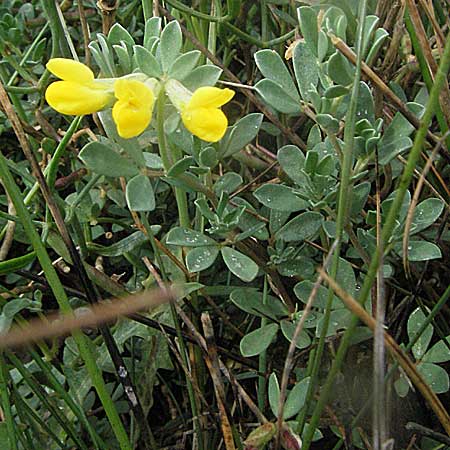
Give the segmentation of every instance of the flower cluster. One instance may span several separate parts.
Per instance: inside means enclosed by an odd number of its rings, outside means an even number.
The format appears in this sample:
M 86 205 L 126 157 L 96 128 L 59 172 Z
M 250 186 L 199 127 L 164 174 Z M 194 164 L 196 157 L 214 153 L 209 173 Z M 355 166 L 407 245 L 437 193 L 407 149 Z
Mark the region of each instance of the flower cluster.
M 222 138 L 228 125 L 227 117 L 219 108 L 232 99 L 234 94 L 232 90 L 206 86 L 197 89 L 193 94 L 176 80 L 167 80 L 163 85 L 154 78 L 149 78 L 142 74 L 132 74 L 124 77 L 113 79 L 95 79 L 92 70 L 83 64 L 73 60 L 61 58 L 53 58 L 47 64 L 47 69 L 54 75 L 62 80 L 51 83 L 46 91 L 46 100 L 51 107 L 62 114 L 75 115 L 91 114 L 112 107 L 112 116 L 120 136 L 127 139 L 140 135 L 148 126 L 151 122 L 155 100 L 160 89 L 165 89 L 168 96 L 180 113 L 184 126 L 194 135 L 208 142 L 216 142 Z

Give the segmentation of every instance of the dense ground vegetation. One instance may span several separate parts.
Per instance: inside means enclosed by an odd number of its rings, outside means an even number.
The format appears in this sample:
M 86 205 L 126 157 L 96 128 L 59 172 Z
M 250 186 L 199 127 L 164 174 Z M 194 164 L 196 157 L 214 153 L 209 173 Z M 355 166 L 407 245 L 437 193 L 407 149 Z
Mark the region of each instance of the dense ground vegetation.
M 449 0 L 242 0 L 63 0 L 2 0 L 0 12 L 0 449 L 281 449 L 450 449 L 450 313 L 449 306 L 450 95 L 448 76 L 450 61 Z

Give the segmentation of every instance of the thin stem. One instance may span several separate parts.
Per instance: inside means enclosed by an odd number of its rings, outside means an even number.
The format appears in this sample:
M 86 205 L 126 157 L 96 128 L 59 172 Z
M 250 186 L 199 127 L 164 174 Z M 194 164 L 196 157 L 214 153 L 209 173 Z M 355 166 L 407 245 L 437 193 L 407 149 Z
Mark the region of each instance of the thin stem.
M 165 99 L 166 97 L 164 89 L 161 89 L 157 102 L 157 124 L 158 144 L 163 165 L 166 172 L 168 172 L 174 163 L 178 160 L 180 155 L 177 155 L 176 152 L 170 152 L 167 142 L 164 129 Z M 190 228 L 190 221 L 188 213 L 188 209 L 186 193 L 179 188 L 174 188 L 178 208 L 180 225 L 183 227 Z
M 68 129 L 59 143 L 53 154 L 52 159 L 46 174 L 48 184 L 51 190 L 53 189 L 56 179 L 58 165 L 64 153 L 67 146 L 76 130 L 77 130 L 79 126 L 83 116 L 78 116 L 74 118 L 74 119 Z
M 400 211 L 403 200 L 409 185 L 413 176 L 415 167 L 419 159 L 427 134 L 429 126 L 438 106 L 439 98 L 439 94 L 446 80 L 447 74 L 450 68 L 450 37 L 448 37 L 442 59 L 424 113 L 405 167 L 393 202 L 391 206 L 382 231 L 382 242 L 389 243 L 395 226 L 398 213 Z M 308 446 L 305 446 L 304 450 L 308 449 L 311 441 L 312 435 L 321 415 L 334 384 L 334 380 L 343 362 L 347 350 L 350 344 L 350 339 L 359 321 L 358 317 L 353 316 L 350 324 L 344 334 L 335 359 L 330 370 L 324 386 L 315 409 L 307 435 L 309 442 Z M 375 280 L 381 257 L 381 250 L 378 246 L 376 249 L 358 299 L 358 302 L 363 305 L 366 301 Z
M 18 217 L 20 217 L 23 227 L 35 251 L 48 282 L 63 313 L 70 314 L 72 310 L 67 296 L 38 233 L 35 229 L 28 211 L 25 205 L 20 192 L 9 170 L 4 157 L 0 151 L 0 177 L 15 207 Z M 91 379 L 102 403 L 108 418 L 122 450 L 131 450 L 131 446 L 128 439 L 126 432 L 104 381 L 86 337 L 80 332 L 75 332 L 73 336 Z
M 363 0 L 360 5 L 360 9 L 358 29 L 357 52 L 358 57 L 350 104 L 346 118 L 344 134 L 344 143 L 339 195 L 337 216 L 336 221 L 336 237 L 337 243 L 331 267 L 331 278 L 336 279 L 338 273 L 340 253 L 342 236 L 346 225 L 348 213 L 348 207 L 351 197 L 351 181 L 354 146 L 355 127 L 356 123 L 356 114 L 360 82 L 364 22 L 367 4 L 367 0 Z M 329 288 L 326 308 L 321 331 L 316 352 L 310 383 L 307 396 L 307 405 L 311 404 L 314 387 L 317 381 L 323 352 L 330 319 L 332 305 L 334 294 L 331 288 Z M 314 431 L 314 427 L 310 427 L 306 433 L 305 442 L 306 449 L 308 448 Z M 301 424 L 302 429 L 305 424 Z
M 265 349 L 259 356 L 259 367 L 258 388 L 258 408 L 264 413 L 266 393 L 266 381 L 267 359 L 267 353 Z M 263 297 L 263 305 L 267 304 L 268 291 L 267 274 L 264 278 Z M 261 329 L 267 324 L 267 320 L 264 316 L 261 319 Z
M 0 395 L 2 407 L 3 412 L 5 417 L 7 432 L 9 443 L 9 448 L 12 450 L 17 450 L 17 437 L 16 433 L 17 429 L 12 413 L 10 397 L 10 392 L 7 385 L 9 377 L 6 362 L 3 353 L 0 352 Z
M 357 60 L 355 76 L 353 83 L 351 99 L 346 117 L 344 133 L 344 143 L 337 216 L 336 221 L 336 237 L 337 243 L 330 272 L 333 279 L 336 279 L 338 273 L 341 243 L 343 234 L 347 220 L 348 212 L 348 207 L 351 197 L 351 181 L 356 121 L 356 115 L 360 85 L 363 37 L 365 17 L 367 6 L 367 0 L 363 0 L 360 4 L 356 49 L 357 55 Z M 333 290 L 329 286 L 327 303 L 320 336 L 315 357 L 315 362 L 313 368 L 311 382 L 308 390 L 307 401 L 308 406 L 312 399 L 313 390 L 317 380 L 330 319 L 332 305 L 334 294 Z M 317 413 L 317 407 L 312 418 L 311 424 L 306 433 L 304 445 L 305 450 L 308 449 L 313 437 L 315 427 L 314 420 L 318 421 L 321 411 Z

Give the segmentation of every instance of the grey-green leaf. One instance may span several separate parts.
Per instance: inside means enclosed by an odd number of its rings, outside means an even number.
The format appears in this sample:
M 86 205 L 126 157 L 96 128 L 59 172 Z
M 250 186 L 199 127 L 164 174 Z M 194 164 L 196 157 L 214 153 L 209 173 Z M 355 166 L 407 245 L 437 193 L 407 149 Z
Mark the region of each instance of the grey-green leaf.
M 305 161 L 305 157 L 303 153 L 297 146 L 291 145 L 286 145 L 279 149 L 277 156 L 280 165 L 286 174 L 295 182 L 300 185 L 305 184 L 307 177 L 303 172 Z
M 308 204 L 306 201 L 300 198 L 293 192 L 292 188 L 278 184 L 265 184 L 258 188 L 254 193 L 254 195 L 261 203 L 269 208 L 282 211 L 295 212 L 307 208 Z
M 446 370 L 439 366 L 431 363 L 427 363 L 423 362 L 425 363 L 420 363 L 417 367 L 417 369 L 422 375 L 425 380 L 431 388 L 436 394 L 442 394 L 448 391 L 450 387 L 449 376 Z
M 275 50 L 264 49 L 255 53 L 255 61 L 259 69 L 264 76 L 266 78 L 272 81 L 281 87 L 281 89 L 290 95 L 295 100 L 299 101 L 297 90 L 291 76 L 279 54 Z
M 441 340 L 431 347 L 431 348 L 425 355 L 422 360 L 425 362 L 436 363 L 442 363 L 450 361 L 450 348 L 449 350 L 450 342 L 450 336 L 445 337 L 447 338 Z
M 237 289 L 231 292 L 230 299 L 237 307 L 250 314 L 262 317 L 269 317 L 275 320 L 280 317 L 286 316 L 289 313 L 286 307 L 278 298 L 268 295 L 266 303 L 263 303 L 263 294 L 255 289 L 253 288 L 246 288 L 242 289 Z
M 317 14 L 311 7 L 307 6 L 297 8 L 297 15 L 301 31 L 306 43 L 317 56 L 318 49 L 318 27 Z
M 191 273 L 198 272 L 205 270 L 213 264 L 216 259 L 219 252 L 217 246 L 203 246 L 201 247 L 197 247 L 190 250 L 186 257 L 186 264 L 187 268 Z
M 258 355 L 267 349 L 276 335 L 279 327 L 278 324 L 270 324 L 259 328 L 253 331 L 246 335 L 241 339 L 240 346 L 240 350 L 243 356 L 250 357 Z
M 408 260 L 412 262 L 432 260 L 433 259 L 438 259 L 442 257 L 441 249 L 435 244 L 430 242 L 419 240 L 410 240 L 408 247 Z
M 431 341 L 433 333 L 433 327 L 430 323 L 425 329 L 414 345 L 412 351 L 416 359 L 421 359 L 426 352 Z M 411 314 L 408 320 L 407 325 L 407 331 L 410 342 L 415 336 L 422 326 L 426 318 L 426 317 L 422 310 L 418 306 Z
M 313 88 L 316 88 L 319 80 L 319 68 L 317 59 L 311 48 L 311 46 L 303 42 L 299 42 L 294 49 L 293 61 L 293 65 L 296 78 L 302 98 L 306 101 L 310 99 L 309 91 Z
M 184 78 L 183 83 L 188 90 L 194 91 L 198 88 L 204 86 L 212 86 L 216 84 L 223 70 L 216 66 L 212 65 L 203 65 L 198 67 L 197 67 L 189 74 Z
M 159 63 L 152 53 L 144 47 L 139 45 L 134 45 L 134 56 L 136 64 L 141 71 L 149 77 L 159 77 L 163 74 Z
M 260 128 L 263 118 L 263 114 L 257 113 L 251 113 L 242 118 L 237 122 L 234 125 L 231 130 L 229 137 L 226 141 L 224 149 L 221 149 L 223 153 L 223 157 L 230 156 L 241 150 L 256 137 Z
M 281 329 L 283 334 L 290 343 L 291 341 L 297 324 L 287 320 L 281 320 Z M 302 330 L 297 340 L 296 345 L 297 348 L 302 349 L 309 347 L 311 343 L 311 338 L 305 330 Z
M 174 79 L 181 81 L 194 69 L 199 59 L 201 52 L 197 50 L 194 50 L 181 55 L 174 61 L 172 66 L 169 71 L 169 76 Z
M 328 62 L 328 75 L 335 83 L 340 85 L 347 86 L 351 84 L 353 80 L 354 76 L 354 69 L 344 56 L 337 50 L 330 58 Z
M 294 98 L 279 85 L 270 79 L 263 79 L 256 84 L 255 88 L 259 95 L 272 107 L 280 112 L 287 114 L 297 114 L 301 112 L 300 101 Z
M 130 46 L 133 46 L 135 42 L 133 38 L 127 30 L 123 26 L 116 22 L 111 28 L 108 34 L 108 41 L 111 45 L 118 44 L 124 42 Z
M 438 219 L 442 212 L 444 208 L 444 203 L 441 199 L 435 198 L 429 198 L 420 203 L 415 209 L 411 227 L 410 234 L 415 234 L 427 228 L 431 225 Z
M 178 56 L 180 52 L 182 44 L 182 34 L 179 22 L 175 20 L 168 23 L 163 30 L 161 34 L 160 47 L 160 54 L 163 72 L 167 73 Z
M 284 407 L 283 414 L 283 419 L 286 420 L 294 416 L 302 409 L 305 404 L 307 392 L 309 387 L 310 377 L 307 377 L 302 380 L 296 384 L 287 397 Z
M 236 250 L 229 247 L 223 247 L 221 251 L 224 262 L 233 274 L 242 280 L 248 282 L 252 281 L 256 276 L 258 272 L 258 266 L 252 259 Z
M 216 245 L 216 242 L 211 238 L 196 231 L 180 227 L 175 227 L 170 230 L 166 237 L 167 244 L 184 246 L 189 247 L 212 246 Z
M 128 181 L 126 188 L 126 199 L 129 209 L 133 211 L 153 211 L 156 205 L 155 201 L 154 190 L 148 177 L 144 175 L 139 174 Z
M 110 177 L 118 177 L 122 176 L 126 177 L 136 175 L 138 172 L 138 168 L 128 159 L 123 157 L 106 145 L 98 142 L 91 142 L 83 148 L 79 155 L 80 159 L 86 164 L 86 166 L 98 174 Z
M 323 223 L 323 217 L 320 213 L 308 211 L 297 216 L 282 227 L 276 234 L 276 238 L 286 242 L 297 241 L 303 241 L 306 239 L 313 239 Z

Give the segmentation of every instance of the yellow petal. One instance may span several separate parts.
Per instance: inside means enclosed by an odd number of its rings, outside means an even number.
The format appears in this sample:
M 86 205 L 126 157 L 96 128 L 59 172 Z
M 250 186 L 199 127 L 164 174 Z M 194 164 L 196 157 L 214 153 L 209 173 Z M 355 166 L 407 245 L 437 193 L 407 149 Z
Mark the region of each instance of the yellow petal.
M 154 99 L 154 95 L 151 89 L 141 81 L 130 79 L 117 79 L 114 84 L 114 91 L 115 95 L 118 100 L 128 101 L 138 103 L 142 105 L 149 105 L 150 103 L 153 108 Z
M 187 106 L 187 109 L 204 108 L 217 108 L 225 104 L 231 100 L 234 95 L 234 91 L 228 88 L 224 89 L 214 87 L 206 86 L 197 89 L 193 94 Z
M 207 142 L 216 142 L 220 140 L 225 133 L 228 123 L 227 117 L 225 115 L 219 108 L 197 108 L 192 110 L 188 109 L 182 112 L 182 119 L 185 126 L 192 134 Z
M 82 84 L 92 82 L 94 79 L 94 75 L 91 69 L 85 65 L 79 62 L 70 59 L 60 58 L 53 58 L 48 61 L 46 68 L 53 74 L 59 78 L 66 81 L 71 81 Z
M 127 79 L 119 79 L 114 84 L 114 91 L 115 95 L 118 100 L 115 104 L 112 111 L 113 119 L 116 124 L 119 135 L 123 138 L 132 138 L 142 133 L 147 127 L 151 120 L 155 99 L 152 90 L 143 83 L 137 80 Z
M 54 109 L 62 114 L 73 115 L 79 115 L 90 114 L 104 109 L 110 102 L 112 98 L 112 94 L 105 90 L 94 89 L 88 86 L 69 81 L 59 81 L 53 83 L 47 88 L 45 96 L 48 104 Z
M 137 136 L 143 132 L 149 125 L 152 117 L 153 105 L 148 105 L 135 107 L 125 100 L 118 100 L 113 107 L 112 112 L 113 119 L 117 127 L 117 130 L 120 137 L 127 139 Z

